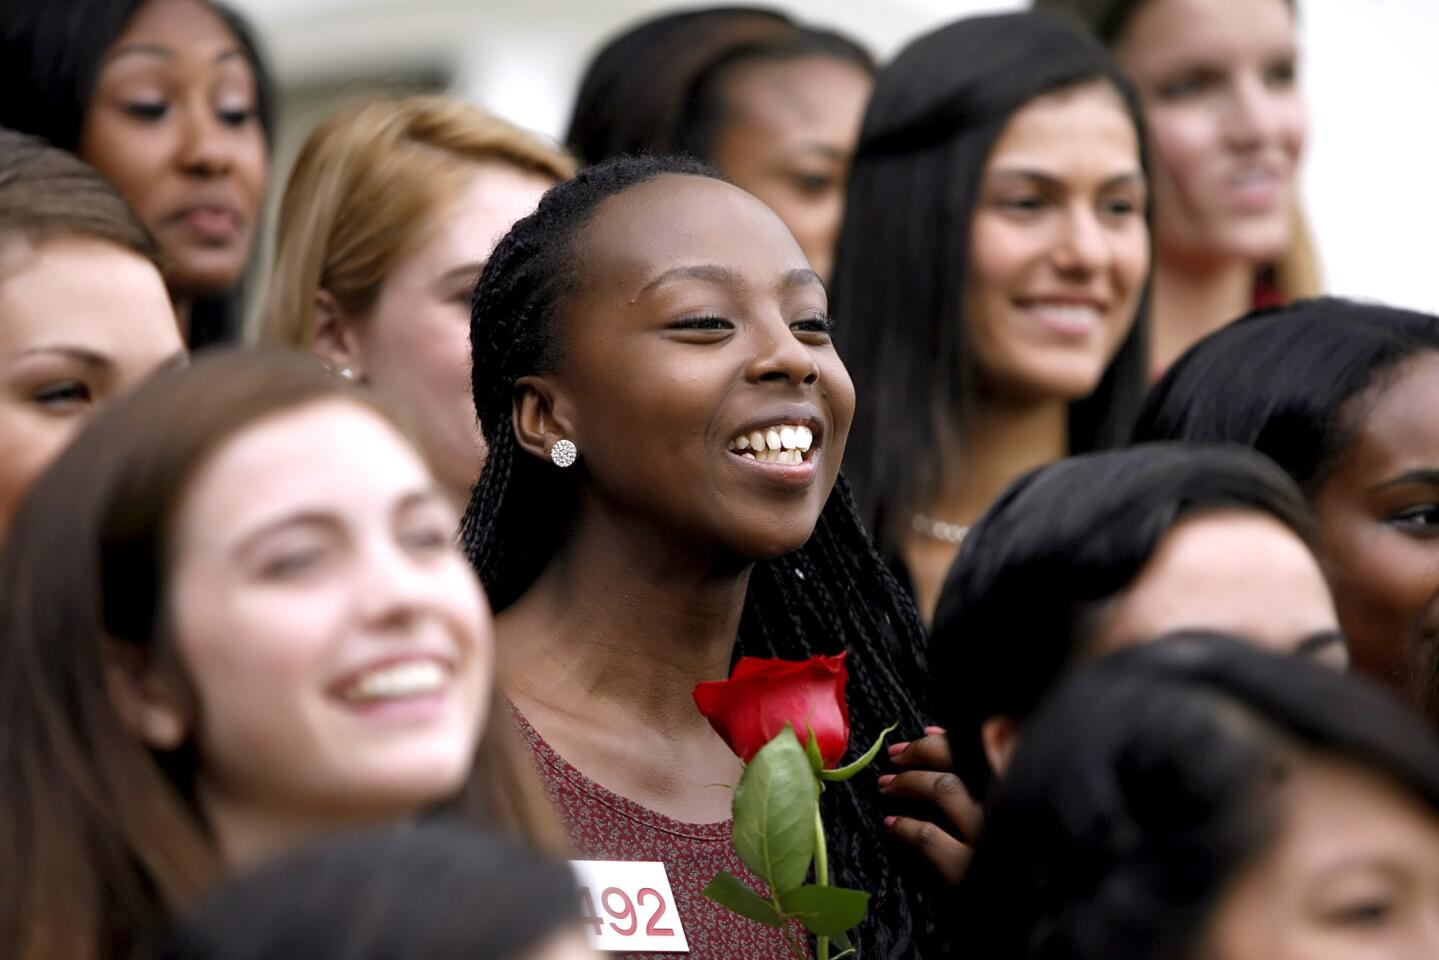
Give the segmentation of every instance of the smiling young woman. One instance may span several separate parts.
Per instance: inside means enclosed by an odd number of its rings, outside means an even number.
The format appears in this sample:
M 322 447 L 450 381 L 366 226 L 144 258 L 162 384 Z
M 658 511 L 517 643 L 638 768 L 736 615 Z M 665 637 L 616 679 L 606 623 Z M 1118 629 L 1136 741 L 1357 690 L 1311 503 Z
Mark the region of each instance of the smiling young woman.
M 221 354 L 155 379 L 102 411 L 43 477 L 19 511 L 0 562 L 0 713 L 0 891 L 0 931 L 12 957 L 94 960 L 152 958 L 176 915 L 225 872 L 265 860 L 327 830 L 414 817 L 441 807 L 466 818 L 495 820 L 542 842 L 551 828 L 536 786 L 491 689 L 495 666 L 491 619 L 478 584 L 453 544 L 454 510 L 412 444 L 376 402 L 302 356 Z
M 1146 166 L 1138 101 L 1101 46 L 1059 17 L 1031 13 L 962 19 L 912 42 L 881 72 L 860 135 L 833 285 L 839 344 L 862 400 L 846 462 L 864 517 L 885 555 L 908 582 L 927 618 L 965 529 L 1015 477 L 1043 463 L 1122 441 L 1143 393 L 1146 322 L 1144 306 L 1150 257 Z
M 787 952 L 779 932 L 735 919 L 698 893 L 720 868 L 747 876 L 730 846 L 730 790 L 741 772 L 736 758 L 693 704 L 695 684 L 725 677 L 736 654 L 789 657 L 849 651 L 853 742 L 872 742 L 889 723 L 917 734 L 922 651 L 918 620 L 865 537 L 838 471 L 854 406 L 854 390 L 831 342 L 825 290 L 787 229 L 767 207 L 694 161 L 631 158 L 591 167 L 553 191 L 499 243 L 478 285 L 471 325 L 474 398 L 490 454 L 462 526 L 462 540 L 496 606 L 502 676 L 577 850 L 588 858 L 664 861 L 693 957 L 782 956 Z M 878 955 L 917 955 L 922 924 L 910 913 L 912 886 L 888 864 L 877 790 L 853 780 L 824 793 L 838 883 L 872 891 L 871 918 L 859 931 L 860 950 Z
M 167 283 L 189 345 L 197 347 L 238 337 L 238 314 L 232 301 L 256 236 L 266 181 L 273 107 L 267 74 L 248 26 L 226 7 L 209 0 L 8 0 L 0 30 L 0 125 L 43 137 L 53 145 L 75 153 L 111 180 L 156 238 Z
M 1297 176 L 1308 133 L 1307 111 L 1297 83 L 1299 61 L 1295 3 L 1291 0 L 1035 0 L 1035 6 L 1073 14 L 1107 44 L 1143 98 L 1154 161 L 1155 261 L 1152 370 L 1157 377 L 1199 338 L 1253 309 L 1319 293 L 1319 271 L 1300 213 Z

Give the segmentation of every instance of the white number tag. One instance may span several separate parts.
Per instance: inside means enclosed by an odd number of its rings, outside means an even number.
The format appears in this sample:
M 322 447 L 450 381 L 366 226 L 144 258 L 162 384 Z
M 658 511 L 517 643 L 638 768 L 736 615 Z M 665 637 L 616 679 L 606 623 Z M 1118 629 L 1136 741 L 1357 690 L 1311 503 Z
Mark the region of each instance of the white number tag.
M 578 879 L 582 919 L 592 946 L 602 951 L 688 953 L 688 947 L 664 864 L 660 862 L 570 860 Z

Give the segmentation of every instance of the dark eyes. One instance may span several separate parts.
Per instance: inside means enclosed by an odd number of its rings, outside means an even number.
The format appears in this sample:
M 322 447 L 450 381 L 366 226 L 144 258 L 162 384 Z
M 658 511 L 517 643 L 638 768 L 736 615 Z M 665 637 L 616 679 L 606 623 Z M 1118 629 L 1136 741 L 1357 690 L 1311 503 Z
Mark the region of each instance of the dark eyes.
M 682 319 L 669 324 L 669 329 L 685 331 L 711 331 L 732 330 L 734 325 L 726 319 L 716 316 L 704 316 Z
M 1389 515 L 1385 522 L 1396 529 L 1412 536 L 1421 537 L 1439 536 L 1439 503 L 1424 503 L 1410 506 Z
M 1272 87 L 1281 88 L 1292 86 L 1297 78 L 1297 70 L 1295 62 L 1291 60 L 1287 60 L 1273 64 L 1266 68 L 1264 76 L 1266 84 Z
M 32 393 L 32 402 L 52 412 L 65 412 L 77 406 L 88 406 L 92 400 L 91 391 L 85 383 L 76 380 L 51 383 Z
M 806 196 L 815 197 L 825 194 L 834 188 L 837 183 L 837 179 L 829 175 L 800 173 L 790 176 L 790 182 L 798 192 Z
M 669 325 L 668 329 L 677 331 L 716 332 L 727 332 L 735 329 L 734 323 L 724 318 L 716 316 L 702 316 L 675 321 Z M 830 334 L 834 328 L 833 320 L 827 315 L 818 315 L 805 318 L 791 323 L 791 329 L 797 332 L 825 334 Z
M 1037 214 L 1051 205 L 1049 199 L 1039 194 L 1032 195 L 1018 195 L 1001 199 L 998 203 L 999 208 L 1017 216 L 1027 216 Z M 1099 209 L 1104 215 L 1124 217 L 1140 213 L 1140 205 L 1129 197 L 1114 197 L 1100 201 Z
M 165 102 L 134 101 L 124 105 L 123 110 L 126 114 L 146 122 L 155 122 L 161 120 L 169 113 L 170 105 Z M 215 115 L 222 124 L 231 127 L 240 127 L 249 122 L 255 115 L 254 108 L 216 108 Z
M 999 205 L 1006 210 L 1022 213 L 1030 213 L 1038 211 L 1047 205 L 1047 201 L 1045 197 L 1037 195 L 1030 195 L 1011 196 L 1001 200 Z
M 1159 98 L 1170 101 L 1186 99 L 1202 93 L 1217 84 L 1218 78 L 1214 73 L 1207 71 L 1196 71 L 1178 77 L 1161 85 L 1158 90 Z
M 1345 925 L 1362 926 L 1377 926 L 1383 924 L 1391 917 L 1392 905 L 1388 900 L 1374 900 L 1355 903 L 1336 910 L 1329 916 L 1332 922 Z
M 126 103 L 123 109 L 126 114 L 142 120 L 153 121 L 163 118 L 168 111 L 168 104 L 161 102 L 137 102 Z
M 1219 87 L 1227 81 L 1223 72 L 1213 69 L 1201 68 L 1182 74 L 1159 86 L 1157 92 L 1160 99 L 1168 101 L 1182 100 L 1201 95 Z M 1297 77 L 1297 68 L 1295 60 L 1286 58 L 1266 65 L 1262 71 L 1263 84 L 1272 89 L 1284 89 L 1294 85 Z
M 827 315 L 806 318 L 791 325 L 792 329 L 798 332 L 815 333 L 828 335 L 833 332 L 835 325 L 833 319 Z

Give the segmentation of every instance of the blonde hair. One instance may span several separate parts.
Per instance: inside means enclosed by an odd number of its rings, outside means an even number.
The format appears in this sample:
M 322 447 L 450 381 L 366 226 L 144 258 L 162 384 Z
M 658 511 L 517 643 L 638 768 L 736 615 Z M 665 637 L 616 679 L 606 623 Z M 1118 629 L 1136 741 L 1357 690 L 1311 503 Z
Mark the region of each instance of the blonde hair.
M 1272 266 L 1276 290 L 1285 302 L 1316 297 L 1324 292 L 1321 268 L 1307 220 L 1297 202 L 1290 240 L 1285 250 Z
M 473 162 L 502 162 L 561 182 L 575 173 L 575 162 L 562 150 L 472 104 L 441 96 L 417 96 L 401 99 L 361 101 L 341 108 L 313 130 L 295 161 L 284 192 L 276 236 L 274 269 L 267 294 L 260 335 L 262 342 L 307 349 L 313 344 L 312 314 L 317 291 L 326 290 L 347 314 L 361 314 L 372 306 L 386 277 L 414 246 L 420 233 L 468 183 Z

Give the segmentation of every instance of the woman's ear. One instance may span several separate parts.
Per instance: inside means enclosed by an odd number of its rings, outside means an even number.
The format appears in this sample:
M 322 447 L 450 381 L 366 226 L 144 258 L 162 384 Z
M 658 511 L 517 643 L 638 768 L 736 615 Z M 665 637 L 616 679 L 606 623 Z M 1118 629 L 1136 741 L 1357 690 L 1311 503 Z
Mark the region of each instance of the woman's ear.
M 1018 739 L 1018 728 L 1012 718 L 1005 716 L 996 716 L 988 719 L 981 725 L 981 741 L 991 769 L 996 777 L 1002 777 L 1008 766 Z
M 104 680 L 110 700 L 121 720 L 133 735 L 156 750 L 169 751 L 181 746 L 189 733 L 190 723 L 189 697 L 176 670 L 161 666 L 130 645 L 115 641 L 106 641 L 104 655 Z
M 332 294 L 322 288 L 317 288 L 310 320 L 312 351 L 335 370 L 351 370 L 354 378 L 363 379 L 365 364 L 356 319 L 344 311 Z
M 567 439 L 581 446 L 572 431 L 573 424 L 572 407 L 547 378 L 541 375 L 521 377 L 516 382 L 516 391 L 513 410 L 513 426 L 518 446 L 532 455 L 548 460 L 552 446 L 560 440 Z

